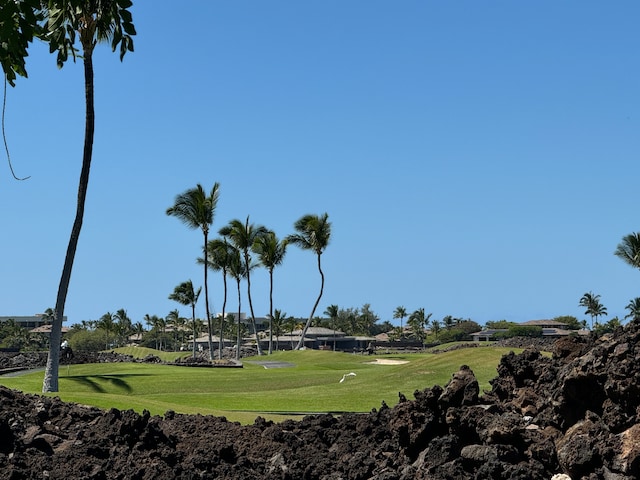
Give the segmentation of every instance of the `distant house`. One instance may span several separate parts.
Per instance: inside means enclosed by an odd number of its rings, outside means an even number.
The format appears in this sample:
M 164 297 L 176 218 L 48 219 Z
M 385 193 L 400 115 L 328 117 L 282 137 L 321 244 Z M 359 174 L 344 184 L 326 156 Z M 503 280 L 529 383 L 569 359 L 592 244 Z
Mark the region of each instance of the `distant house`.
M 335 345 L 335 350 L 345 352 L 364 351 L 370 343 L 375 342 L 377 338 L 368 336 L 348 336 L 343 332 L 323 327 L 309 327 L 304 338 L 303 344 L 305 348 L 314 349 L 333 350 Z M 277 339 L 279 349 L 293 349 L 298 344 L 303 331 L 299 329 L 287 334 L 280 335 Z M 261 346 L 268 345 L 268 338 L 261 339 Z
M 0 322 L 6 322 L 12 320 L 18 325 L 25 328 L 32 329 L 39 327 L 46 324 L 44 319 L 43 314 L 36 314 L 32 316 L 0 316 Z M 63 322 L 67 322 L 67 317 L 63 315 Z
M 561 338 L 573 334 L 584 335 L 589 333 L 588 330 L 569 330 L 567 324 L 553 320 L 531 320 L 525 322 L 519 323 L 520 326 L 538 327 L 542 328 L 542 336 L 548 338 Z M 506 329 L 487 329 L 472 333 L 470 335 L 474 341 L 486 341 L 495 340 L 496 333 L 509 331 Z

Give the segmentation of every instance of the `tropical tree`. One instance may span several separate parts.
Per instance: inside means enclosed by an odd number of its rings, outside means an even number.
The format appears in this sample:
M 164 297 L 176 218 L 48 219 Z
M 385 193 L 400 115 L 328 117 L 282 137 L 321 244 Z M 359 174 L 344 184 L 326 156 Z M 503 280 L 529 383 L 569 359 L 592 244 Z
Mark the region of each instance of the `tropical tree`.
M 246 268 L 241 258 L 240 251 L 234 248 L 234 249 L 230 251 L 230 255 L 228 259 L 227 270 L 229 275 L 236 281 L 237 289 L 238 308 L 237 313 L 237 335 L 236 360 L 240 360 L 240 352 L 242 336 L 241 335 L 241 281 L 246 275 Z M 228 322 L 233 322 L 232 316 L 230 314 L 229 317 Z
M 438 338 L 438 335 L 441 329 L 441 324 L 439 320 L 435 319 L 434 318 L 431 322 L 431 329 L 434 334 L 436 339 Z
M 228 265 L 233 254 L 235 247 L 229 244 L 226 239 L 213 239 L 207 243 L 206 254 L 208 258 L 208 264 L 210 269 L 214 271 L 222 271 L 224 289 L 223 298 L 222 311 L 219 317 L 220 319 L 219 329 L 220 333 L 219 340 L 219 357 L 221 360 L 224 341 L 224 337 L 226 312 L 226 308 L 228 289 L 227 285 Z M 200 258 L 198 262 L 204 263 L 204 258 Z
M 120 61 L 128 51 L 133 51 L 133 41 L 131 37 L 136 34 L 129 8 L 133 3 L 129 0 L 68 0 L 49 3 L 49 8 L 44 11 L 47 19 L 46 36 L 51 52 L 57 51 L 57 65 L 62 68 L 70 52 L 75 60 L 76 53 L 75 42 L 77 33 L 82 50 L 82 58 L 84 66 L 85 116 L 85 132 L 82 165 L 79 182 L 75 219 L 72 227 L 58 290 L 55 308 L 56 316 L 52 325 L 49 353 L 43 383 L 43 392 L 58 392 L 59 347 L 66 300 L 76 251 L 83 220 L 92 155 L 95 124 L 93 52 L 97 43 L 110 40 L 112 49 L 120 48 Z
M 424 308 L 419 308 L 412 313 L 409 317 L 407 322 L 410 326 L 412 335 L 423 344 L 426 335 L 425 331 L 426 327 L 429 323 L 432 313 L 426 314 Z
M 321 299 L 323 292 L 325 278 L 321 266 L 321 256 L 329 244 L 331 233 L 331 224 L 328 220 L 328 213 L 319 215 L 306 214 L 294 223 L 294 228 L 297 233 L 289 235 L 286 239 L 287 242 L 297 246 L 304 250 L 309 250 L 315 252 L 317 259 L 317 265 L 321 280 L 320 292 L 314 304 L 310 314 L 301 334 L 299 341 L 296 347 L 297 350 L 303 347 L 306 333 L 311 323 L 316 309 Z
M 193 358 L 196 358 L 196 342 L 197 336 L 196 327 L 195 308 L 201 292 L 202 288 L 200 287 L 196 290 L 193 285 L 192 281 L 190 279 L 181 283 L 175 287 L 173 293 L 170 294 L 168 298 L 181 304 L 186 306 L 190 306 L 192 311 L 193 348 Z
M 393 314 L 393 318 L 396 319 L 400 319 L 400 326 L 401 336 L 403 336 L 403 319 L 407 316 L 407 312 L 404 306 L 399 306 L 394 310 Z
M 110 341 L 110 335 L 115 329 L 115 320 L 113 315 L 111 312 L 107 312 L 103 315 L 102 315 L 98 322 L 98 327 L 105 332 L 105 349 L 109 349 Z
M 629 301 L 625 308 L 629 311 L 629 314 L 625 315 L 624 319 L 630 318 L 635 321 L 640 320 L 640 297 L 637 297 Z
M 273 231 L 266 231 L 263 235 L 259 235 L 255 240 L 252 246 L 252 250 L 257 254 L 259 263 L 269 271 L 269 332 L 269 340 L 268 353 L 272 355 L 273 335 L 273 272 L 276 266 L 280 265 L 283 261 L 286 253 L 287 245 L 286 240 L 280 241 Z
M 600 299 L 600 295 L 595 295 L 591 292 L 589 292 L 584 294 L 581 298 L 579 302 L 579 306 L 585 307 L 585 314 L 590 315 L 592 319 L 592 324 L 591 326 L 593 330 L 593 322 L 595 318 L 596 326 L 598 323 L 598 317 L 607 314 L 607 309 L 601 304 Z
M 618 244 L 614 254 L 632 267 L 640 269 L 640 232 L 634 232 L 623 237 L 622 241 Z
M 132 322 L 127 313 L 125 309 L 119 309 L 113 316 L 116 322 L 115 329 L 117 336 L 116 342 L 119 346 L 123 341 L 125 344 L 128 337 L 132 332 L 133 328 Z
M 6 80 L 10 85 L 15 86 L 16 74 L 27 78 L 26 64 L 25 60 L 28 55 L 27 48 L 34 38 L 39 37 L 46 41 L 42 23 L 45 18 L 41 0 L 24 0 L 20 1 L 5 1 L 0 8 L 0 23 L 3 27 L 0 31 L 0 60 Z
M 286 314 L 279 309 L 275 309 L 274 312 L 273 317 L 271 320 L 271 328 L 273 329 L 276 339 L 276 344 L 275 349 L 278 350 L 279 348 L 279 339 L 282 334 L 285 327 L 286 319 Z
M 201 184 L 180 194 L 175 197 L 174 205 L 166 210 L 166 214 L 177 218 L 188 227 L 194 229 L 201 229 L 204 238 L 203 247 L 205 253 L 207 248 L 209 231 L 214 220 L 214 216 L 219 196 L 219 183 L 215 182 L 210 192 L 207 194 Z M 213 360 L 212 332 L 211 317 L 209 307 L 208 282 L 208 256 L 204 255 L 204 278 L 205 308 L 208 330 L 208 343 L 210 360 Z
M 247 283 L 247 292 L 252 325 L 256 340 L 257 350 L 258 355 L 262 354 L 256 326 L 255 318 L 251 294 L 251 283 L 250 272 L 255 266 L 252 262 L 251 252 L 257 239 L 266 233 L 267 229 L 262 226 L 258 226 L 249 223 L 249 215 L 244 223 L 237 219 L 231 220 L 228 225 L 222 228 L 219 232 L 223 237 L 227 237 L 233 246 L 235 246 L 242 255 Z
M 336 323 L 339 313 L 339 309 L 338 305 L 333 304 L 328 306 L 324 312 L 324 314 L 328 316 L 331 320 L 332 330 L 334 331 L 333 336 L 333 351 L 337 350 L 336 349 L 336 339 L 335 337 Z

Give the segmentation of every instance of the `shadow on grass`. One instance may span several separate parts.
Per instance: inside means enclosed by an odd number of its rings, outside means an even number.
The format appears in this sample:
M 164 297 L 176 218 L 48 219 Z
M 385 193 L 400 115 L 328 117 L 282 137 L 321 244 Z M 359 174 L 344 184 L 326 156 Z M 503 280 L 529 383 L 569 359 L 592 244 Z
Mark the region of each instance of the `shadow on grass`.
M 135 374 L 124 374 L 118 375 L 116 374 L 112 375 L 106 374 L 108 375 L 88 375 L 66 376 L 63 378 L 85 386 L 91 390 L 98 393 L 105 393 L 106 391 L 101 384 L 109 383 L 116 388 L 130 393 L 132 390 L 131 386 L 127 383 L 126 378 L 131 377 L 136 377 L 147 376 L 149 375 Z

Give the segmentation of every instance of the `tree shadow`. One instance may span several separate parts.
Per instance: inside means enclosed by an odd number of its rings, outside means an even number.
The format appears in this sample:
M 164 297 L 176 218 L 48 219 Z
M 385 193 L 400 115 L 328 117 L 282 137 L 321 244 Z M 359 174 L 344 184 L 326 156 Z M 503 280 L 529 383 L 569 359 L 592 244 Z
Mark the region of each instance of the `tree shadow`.
M 101 384 L 107 383 L 118 389 L 128 393 L 132 392 L 132 388 L 126 380 L 126 378 L 131 377 L 147 376 L 149 375 L 135 374 L 115 374 L 111 375 L 107 374 L 105 375 L 87 375 L 65 376 L 64 378 L 85 386 L 91 390 L 98 393 L 105 393 L 106 391 Z

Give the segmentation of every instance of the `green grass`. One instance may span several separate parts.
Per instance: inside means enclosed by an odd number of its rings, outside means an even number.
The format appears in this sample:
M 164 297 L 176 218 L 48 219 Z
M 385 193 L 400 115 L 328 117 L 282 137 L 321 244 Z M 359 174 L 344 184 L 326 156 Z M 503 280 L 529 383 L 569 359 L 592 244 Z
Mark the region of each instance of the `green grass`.
M 63 400 L 106 408 L 148 410 L 153 414 L 162 414 L 171 409 L 180 413 L 221 415 L 230 420 L 251 424 L 257 415 L 278 421 L 300 414 L 312 412 L 367 412 L 380 406 L 383 400 L 390 406 L 397 404 L 399 391 L 413 399 L 413 392 L 438 384 L 444 386 L 462 364 L 470 365 L 483 391 L 490 389 L 489 380 L 495 377 L 500 356 L 514 349 L 491 347 L 456 350 L 437 354 L 430 353 L 368 356 L 313 350 L 276 353 L 272 355 L 244 359 L 244 368 L 203 368 L 137 363 L 113 363 L 61 366 L 58 396 Z M 35 372 L 15 377 L 0 377 L 0 384 L 29 393 L 40 393 L 43 373 Z M 257 363 L 261 361 L 276 361 L 292 363 L 294 367 L 266 369 Z M 401 360 L 409 363 L 398 365 L 381 365 L 371 364 L 378 359 Z M 340 384 L 342 375 L 349 372 L 357 373 Z M 138 350 L 143 357 L 149 353 Z

